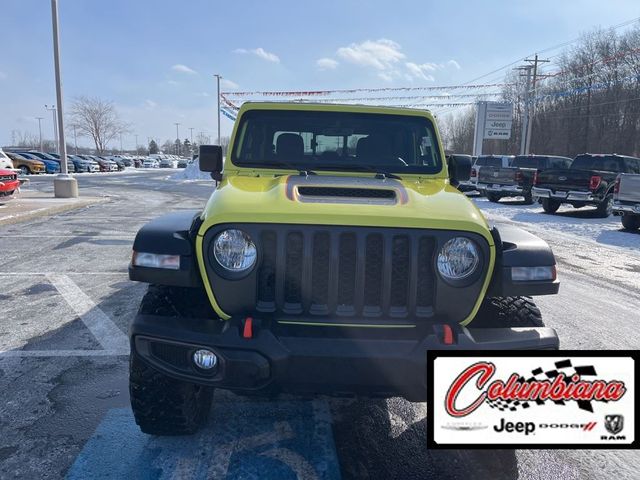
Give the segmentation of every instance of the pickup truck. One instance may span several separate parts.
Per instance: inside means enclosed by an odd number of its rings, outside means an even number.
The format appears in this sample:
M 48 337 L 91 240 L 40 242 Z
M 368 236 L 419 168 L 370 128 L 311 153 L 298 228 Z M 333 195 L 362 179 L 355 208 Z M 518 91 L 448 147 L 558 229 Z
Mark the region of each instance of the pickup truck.
M 478 178 L 478 191 L 493 202 L 497 202 L 502 198 L 523 196 L 526 204 L 533 204 L 533 199 L 531 191 L 535 178 L 541 171 L 552 168 L 565 169 L 571 165 L 572 159 L 566 157 L 543 155 L 522 155 L 515 157 L 510 167 L 497 167 L 487 166 L 482 168 Z
M 514 158 L 512 155 L 481 155 L 477 157 L 472 165 L 470 176 L 469 183 L 473 190 L 477 189 L 479 175 L 481 168 L 490 166 L 493 167 L 509 167 Z
M 581 154 L 576 157 L 569 169 L 553 169 L 544 171 L 539 174 L 532 190 L 533 196 L 539 200 L 546 213 L 555 213 L 563 202 L 570 204 L 575 208 L 579 208 L 589 205 L 595 206 L 598 216 L 605 218 L 612 214 L 613 206 L 613 193 L 615 181 L 618 174 L 623 173 L 635 173 L 640 167 L 640 159 L 616 154 Z
M 638 169 L 636 174 L 620 174 L 617 178 L 614 187 L 614 198 L 613 211 L 614 215 L 621 216 L 622 226 L 627 230 L 638 230 L 640 227 L 640 169 Z

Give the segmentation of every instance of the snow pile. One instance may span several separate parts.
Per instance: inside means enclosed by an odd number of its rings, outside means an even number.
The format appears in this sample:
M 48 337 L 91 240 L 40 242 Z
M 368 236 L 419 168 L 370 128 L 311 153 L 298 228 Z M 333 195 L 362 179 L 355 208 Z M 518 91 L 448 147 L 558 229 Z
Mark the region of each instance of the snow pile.
M 168 177 L 169 179 L 177 181 L 185 181 L 204 180 L 213 181 L 209 172 L 201 172 L 199 168 L 199 160 L 197 159 L 192 162 L 193 163 L 188 164 L 186 168 Z

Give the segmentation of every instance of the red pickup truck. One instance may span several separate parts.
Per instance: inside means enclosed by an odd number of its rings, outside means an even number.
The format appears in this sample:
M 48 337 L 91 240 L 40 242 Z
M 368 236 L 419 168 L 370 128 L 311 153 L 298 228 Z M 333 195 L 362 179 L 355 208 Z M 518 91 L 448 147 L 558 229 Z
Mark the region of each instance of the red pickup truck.
M 4 197 L 11 197 L 21 184 L 17 177 L 17 175 L 14 171 L 5 169 L 0 169 L 0 200 Z

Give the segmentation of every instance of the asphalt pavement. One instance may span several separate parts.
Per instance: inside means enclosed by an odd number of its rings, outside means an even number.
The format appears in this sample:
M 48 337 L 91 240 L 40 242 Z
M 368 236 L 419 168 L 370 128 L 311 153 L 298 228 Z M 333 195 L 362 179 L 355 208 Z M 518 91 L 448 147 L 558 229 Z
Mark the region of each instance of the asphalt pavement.
M 431 451 L 426 448 L 426 406 L 398 399 L 376 400 L 284 397 L 273 400 L 250 399 L 217 390 L 210 423 L 194 437 L 154 438 L 141 434 L 133 422 L 128 400 L 127 329 L 146 287 L 128 280 L 127 271 L 134 234 L 148 220 L 169 211 L 202 207 L 213 187 L 209 182 L 168 182 L 166 170 L 78 176 L 82 195 L 108 197 L 105 202 L 0 228 L 0 478 L 246 478 L 515 479 L 637 479 L 640 456 L 637 451 L 533 450 L 451 450 Z M 552 245 L 560 263 L 561 294 L 537 299 L 547 325 L 558 329 L 563 349 L 638 349 L 638 306 L 640 302 L 640 257 L 626 250 L 547 232 L 539 233 Z M 30 188 L 42 192 L 53 192 L 51 178 L 33 178 Z

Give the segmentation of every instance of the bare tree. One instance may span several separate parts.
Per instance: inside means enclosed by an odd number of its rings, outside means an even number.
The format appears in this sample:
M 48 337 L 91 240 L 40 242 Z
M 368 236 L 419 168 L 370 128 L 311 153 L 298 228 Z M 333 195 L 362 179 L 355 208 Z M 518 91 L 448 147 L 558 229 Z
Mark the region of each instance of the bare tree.
M 70 111 L 71 126 L 75 126 L 78 135 L 88 137 L 92 139 L 95 145 L 96 151 L 100 154 L 106 150 L 109 143 L 120 135 L 128 131 L 128 125 L 120 119 L 113 103 L 93 97 L 80 96 L 73 100 Z

